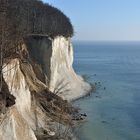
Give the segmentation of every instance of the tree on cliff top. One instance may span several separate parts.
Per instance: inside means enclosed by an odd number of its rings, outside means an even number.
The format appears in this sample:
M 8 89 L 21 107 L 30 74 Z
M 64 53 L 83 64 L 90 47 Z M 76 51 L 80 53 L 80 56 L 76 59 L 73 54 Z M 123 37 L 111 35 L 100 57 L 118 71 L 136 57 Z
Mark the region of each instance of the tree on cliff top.
M 73 36 L 73 28 L 71 23 L 68 17 L 65 16 L 61 11 L 54 7 L 47 4 L 44 4 L 42 1 L 38 0 L 0 0 L 0 31 L 1 31 L 5 24 L 4 22 L 6 18 L 6 27 L 5 30 L 6 34 L 5 39 L 3 39 L 7 41 L 7 45 L 13 48 L 13 47 L 17 46 L 21 42 L 23 38 L 29 35 L 35 34 L 35 35 L 39 34 L 48 36 L 53 37 L 61 35 L 66 37 L 70 37 Z M 4 7 L 6 7 L 5 17 L 2 16 L 2 12 Z M 3 35 L 0 33 L 0 39 Z
M 53 7 L 38 0 L 9 0 L 9 6 L 8 11 L 9 11 L 8 15 L 10 16 L 10 21 L 14 22 L 14 24 L 20 31 L 21 32 L 41 34 L 45 34 L 50 36 L 54 36 L 61 35 L 68 37 L 73 35 L 73 28 L 69 19 L 60 11 L 56 8 Z

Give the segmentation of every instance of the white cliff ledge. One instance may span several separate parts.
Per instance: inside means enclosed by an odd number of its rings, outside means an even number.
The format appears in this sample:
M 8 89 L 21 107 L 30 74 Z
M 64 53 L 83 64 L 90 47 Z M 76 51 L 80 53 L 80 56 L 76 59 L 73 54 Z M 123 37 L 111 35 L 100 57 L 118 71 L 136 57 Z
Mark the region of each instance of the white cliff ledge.
M 28 47 L 30 51 L 29 51 L 35 59 L 40 62 L 43 63 L 44 70 L 46 75 L 47 81 L 46 83 L 51 91 L 55 93 L 64 99 L 70 101 L 74 100 L 83 96 L 87 94 L 91 89 L 90 85 L 84 81 L 82 77 L 76 74 L 72 66 L 73 62 L 73 49 L 72 44 L 70 38 L 66 38 L 62 36 L 59 36 L 51 40 L 49 38 L 43 37 L 37 40 L 32 38 L 32 42 L 28 43 L 30 44 Z M 36 53 L 35 49 L 39 50 Z M 35 56 L 39 56 L 39 57 L 35 58 Z M 41 53 L 41 56 L 38 54 Z M 37 59 L 40 57 L 40 59 L 39 60 Z
M 82 77 L 78 76 L 75 72 L 72 66 L 73 62 L 73 48 L 70 39 L 67 39 L 63 37 L 58 37 L 54 39 L 52 43 L 52 55 L 50 61 L 51 66 L 50 68 L 51 74 L 51 78 L 49 83 L 49 87 L 51 91 L 58 90 L 58 95 L 67 100 L 73 100 L 85 95 L 86 94 L 88 93 L 91 88 L 90 85 L 83 80 Z

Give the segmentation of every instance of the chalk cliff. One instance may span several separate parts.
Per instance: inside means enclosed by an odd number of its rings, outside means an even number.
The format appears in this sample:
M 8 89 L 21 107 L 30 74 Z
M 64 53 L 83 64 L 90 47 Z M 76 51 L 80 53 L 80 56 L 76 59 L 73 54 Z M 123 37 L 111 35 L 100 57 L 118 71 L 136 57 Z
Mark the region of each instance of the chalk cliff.
M 71 41 L 71 39 L 60 36 L 57 37 L 53 39 L 50 39 L 46 37 L 42 37 L 38 39 L 37 40 L 35 36 L 34 37 L 30 37 L 27 42 L 28 46 L 29 53 L 32 58 L 40 64 L 42 64 L 43 70 L 46 76 L 46 84 L 51 91 L 62 97 L 62 98 L 70 101 L 78 98 L 88 93 L 91 88 L 89 84 L 84 81 L 82 77 L 78 76 L 75 72 L 72 66 L 73 62 L 73 49 Z
M 73 63 L 73 49 L 71 41 L 71 37 L 73 36 L 73 27 L 68 17 L 67 17 L 59 10 L 48 4 L 44 4 L 41 0 L 0 0 L 0 7 L 0 59 L 0 140 L 52 140 L 60 139 L 63 140 L 75 139 L 73 132 L 72 134 L 73 116 L 79 112 L 69 102 L 87 94 L 91 89 L 90 85 L 84 81 L 82 77 L 77 75 L 72 67 Z

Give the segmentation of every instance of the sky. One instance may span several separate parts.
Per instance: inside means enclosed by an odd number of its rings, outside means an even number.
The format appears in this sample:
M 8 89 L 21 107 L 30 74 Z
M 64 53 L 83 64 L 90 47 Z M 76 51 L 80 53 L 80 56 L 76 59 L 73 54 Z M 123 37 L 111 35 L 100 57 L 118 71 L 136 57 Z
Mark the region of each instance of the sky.
M 43 1 L 52 5 L 56 7 L 62 11 L 66 15 L 69 17 L 74 27 L 75 33 L 74 37 L 72 38 L 75 40 L 79 40 L 100 41 L 140 41 L 140 0 L 43 0 Z

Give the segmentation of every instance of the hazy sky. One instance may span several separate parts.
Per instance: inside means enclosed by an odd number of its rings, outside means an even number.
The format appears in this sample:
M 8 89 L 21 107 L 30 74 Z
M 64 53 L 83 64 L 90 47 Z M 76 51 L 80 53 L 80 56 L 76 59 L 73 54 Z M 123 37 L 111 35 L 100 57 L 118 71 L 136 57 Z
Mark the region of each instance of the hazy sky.
M 49 3 L 58 8 L 66 14 L 71 20 L 75 30 L 75 35 L 74 39 L 79 40 L 139 40 L 140 42 L 140 0 L 44 0 L 44 1 Z

